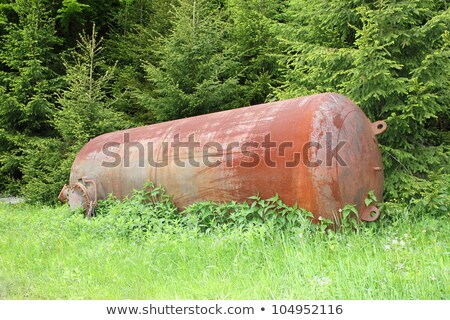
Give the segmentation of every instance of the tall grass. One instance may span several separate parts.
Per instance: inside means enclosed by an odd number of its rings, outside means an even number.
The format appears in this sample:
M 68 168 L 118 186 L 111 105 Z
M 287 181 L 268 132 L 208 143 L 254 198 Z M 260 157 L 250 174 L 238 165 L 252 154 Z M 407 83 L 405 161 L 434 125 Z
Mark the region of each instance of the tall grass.
M 165 197 L 148 202 L 142 201 L 144 194 L 122 202 L 111 199 L 101 204 L 97 218 L 85 219 L 80 212 L 73 213 L 65 206 L 54 208 L 23 205 L 0 205 L 0 298 L 5 299 L 449 299 L 449 222 L 447 217 L 412 218 L 404 208 L 395 219 L 359 226 L 356 231 L 347 230 L 332 232 L 308 225 L 305 221 L 300 224 L 274 218 L 272 222 L 257 218 L 259 210 L 271 211 L 287 210 L 293 214 L 287 207 L 265 208 L 271 203 L 262 201 L 259 205 L 228 205 L 197 204 L 189 209 L 190 214 L 183 218 Z

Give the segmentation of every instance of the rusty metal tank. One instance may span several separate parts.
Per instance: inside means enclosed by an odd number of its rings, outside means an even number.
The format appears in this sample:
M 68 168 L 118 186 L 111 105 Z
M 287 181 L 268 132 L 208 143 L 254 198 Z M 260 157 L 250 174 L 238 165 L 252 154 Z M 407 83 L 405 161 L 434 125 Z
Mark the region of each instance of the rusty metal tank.
M 374 204 L 366 206 L 364 201 L 371 190 L 379 200 L 382 196 L 383 166 L 376 136 L 386 130 L 386 124 L 382 121 L 371 123 L 360 108 L 346 97 L 332 92 L 314 95 L 225 111 L 109 133 L 97 137 L 88 142 L 78 154 L 72 166 L 69 185 L 65 185 L 59 197 L 61 201 L 68 201 L 71 207 L 84 207 L 89 216 L 99 199 L 105 199 L 109 193 L 121 198 L 131 194 L 133 189 L 141 189 L 145 183 L 151 180 L 157 185 L 162 185 L 173 198 L 174 203 L 181 209 L 195 202 L 207 200 L 219 202 L 232 201 L 244 202 L 251 196 L 258 194 L 264 199 L 276 194 L 288 205 L 297 204 L 313 213 L 315 222 L 321 217 L 339 220 L 341 209 L 347 204 L 355 204 L 361 220 L 372 221 L 378 218 L 379 212 Z

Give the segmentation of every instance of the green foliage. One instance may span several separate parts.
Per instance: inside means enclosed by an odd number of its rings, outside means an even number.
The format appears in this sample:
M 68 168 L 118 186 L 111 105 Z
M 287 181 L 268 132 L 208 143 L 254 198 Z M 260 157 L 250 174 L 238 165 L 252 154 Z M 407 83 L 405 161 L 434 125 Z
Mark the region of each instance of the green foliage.
M 146 61 L 145 68 L 151 91 L 144 94 L 142 99 L 154 112 L 156 119 L 160 121 L 180 118 L 233 108 L 244 105 L 245 101 L 241 99 L 243 89 L 239 84 L 238 76 L 241 71 L 237 59 L 224 49 L 226 48 L 224 39 L 227 35 L 228 27 L 225 23 L 223 15 L 214 5 L 204 0 L 182 0 L 179 7 L 174 8 L 172 32 L 166 38 L 162 38 L 159 47 L 157 62 Z
M 299 237 L 307 239 L 314 235 L 322 235 L 333 247 L 342 236 L 356 234 L 370 234 L 376 231 L 382 231 L 388 226 L 399 229 L 403 224 L 422 222 L 427 216 L 436 219 L 447 219 L 450 211 L 449 184 L 440 182 L 448 178 L 448 174 L 442 179 L 435 178 L 439 184 L 430 184 L 428 189 L 424 190 L 420 199 L 412 199 L 407 206 L 403 203 L 387 202 L 380 208 L 381 213 L 380 222 L 365 222 L 360 220 L 355 206 L 347 203 L 339 212 L 341 217 L 334 221 L 319 216 L 317 223 L 311 223 L 314 217 L 312 213 L 295 205 L 291 207 L 283 203 L 277 195 L 267 199 L 262 199 L 258 196 L 249 197 L 248 202 L 240 203 L 233 201 L 225 203 L 205 202 L 196 202 L 181 211 L 176 207 L 163 187 L 157 186 L 150 182 L 145 185 L 143 190 L 134 190 L 133 195 L 122 200 L 110 196 L 105 200 L 100 200 L 96 212 L 96 216 L 91 219 L 100 230 L 99 235 L 115 235 L 127 240 L 141 242 L 156 233 L 177 233 L 181 229 L 188 229 L 194 235 L 202 234 L 207 235 L 234 230 L 243 233 L 256 233 L 265 238 L 272 239 L 278 234 L 284 234 L 289 237 Z M 365 201 L 367 206 L 378 201 L 371 190 Z
M 285 204 L 276 195 L 268 199 L 262 199 L 258 196 L 249 197 L 249 202 L 240 203 L 232 202 L 226 203 L 198 202 L 187 207 L 183 212 L 189 223 L 194 225 L 204 231 L 209 232 L 214 229 L 219 228 L 236 228 L 244 231 L 254 227 L 264 225 L 270 229 L 279 231 L 296 228 L 309 229 L 311 226 L 310 218 L 312 218 L 312 213 L 296 207 L 290 207 Z
M 99 202 L 94 219 L 102 226 L 102 233 L 112 233 L 134 241 L 141 241 L 154 232 L 171 232 L 180 228 L 187 228 L 195 233 L 209 234 L 220 231 L 235 230 L 242 232 L 250 232 L 258 230 L 264 233 L 268 238 L 272 238 L 275 234 L 284 233 L 291 235 L 296 235 L 300 234 L 305 237 L 318 233 L 333 238 L 333 233 L 338 231 L 342 233 L 364 232 L 367 224 L 359 221 L 357 209 L 352 205 L 346 205 L 342 210 L 342 218 L 336 224 L 331 220 L 319 217 L 317 224 L 311 223 L 314 217 L 312 213 L 295 205 L 291 207 L 283 203 L 277 195 L 267 199 L 262 199 L 258 196 L 249 197 L 248 202 L 240 203 L 232 201 L 227 203 L 197 202 L 187 207 L 183 211 L 179 211 L 161 186 L 157 187 L 151 182 L 145 185 L 144 190 L 134 190 L 133 195 L 120 201 L 111 196 L 107 199 Z
M 100 1 L 94 0 L 48 0 L 50 3 L 49 7 L 54 10 L 53 14 L 56 18 L 58 22 L 58 33 L 61 39 L 64 39 L 64 48 L 69 49 L 76 47 L 79 34 L 91 29 L 94 24 L 97 26 L 97 30 L 101 35 L 105 35 L 116 25 L 113 18 L 120 6 L 120 0 L 104 0 Z
M 122 128 L 128 124 L 112 107 L 113 102 L 106 91 L 113 72 L 112 68 L 98 75 L 102 60 L 99 56 L 102 49 L 100 45 L 101 41 L 97 41 L 94 27 L 90 36 L 82 35 L 76 51 L 72 52 L 72 61 L 65 60 L 64 64 L 67 70 L 65 78 L 68 87 L 60 92 L 58 99 L 61 109 L 56 112 L 54 119 L 54 127 L 59 131 L 60 139 L 37 139 L 30 141 L 24 153 L 22 168 L 24 185 L 22 192 L 28 200 L 47 203 L 55 203 L 59 192 L 66 181 L 76 155 L 82 146 L 91 138 L 108 131 L 112 131 Z
M 81 147 L 90 139 L 102 133 L 119 129 L 127 125 L 120 113 L 116 112 L 112 107 L 114 102 L 107 94 L 108 85 L 113 76 L 114 68 L 110 68 L 100 75 L 98 75 L 99 67 L 103 64 L 103 60 L 100 56 L 102 49 L 101 45 L 102 39 L 98 40 L 94 25 L 91 35 L 82 35 L 77 47 L 78 51 L 72 53 L 72 62 L 67 61 L 63 62 L 67 70 L 66 79 L 68 86 L 59 96 L 58 101 L 61 107 L 55 117 L 55 126 L 58 130 L 63 140 L 70 145 L 77 145 Z
M 56 75 L 51 68 L 55 59 L 52 48 L 60 42 L 55 33 L 54 20 L 47 16 L 40 0 L 28 1 L 17 0 L 11 7 L 18 16 L 19 22 L 6 24 L 6 33 L 1 40 L 2 46 L 0 53 L 0 123 L 2 127 L 15 132 L 19 131 L 29 135 L 49 135 L 52 131 L 50 121 L 55 109 L 53 102 L 52 92 L 57 88 Z
M 29 141 L 26 148 L 22 159 L 23 163 L 21 169 L 23 175 L 22 179 L 24 183 L 21 189 L 21 193 L 30 201 L 36 203 L 46 203 L 53 204 L 57 202 L 57 197 L 62 187 L 67 180 L 67 173 L 69 172 L 76 155 L 76 150 L 71 149 L 67 144 L 59 139 L 47 139 L 37 138 Z
M 114 16 L 118 26 L 117 32 L 122 35 L 125 36 L 136 31 L 144 31 L 141 27 L 145 29 L 145 32 L 162 35 L 168 32 L 171 27 L 171 21 L 170 21 L 172 5 L 176 4 L 177 0 L 120 0 L 121 4 L 121 10 L 117 11 Z M 125 42 L 130 39 L 125 37 Z M 144 48 L 135 48 L 139 50 Z M 129 54 L 133 54 L 131 51 Z
M 377 203 L 378 202 L 373 190 L 369 191 L 367 198 L 365 200 L 365 205 L 368 206 L 373 203 Z
M 282 8 L 282 1 L 264 0 L 226 0 L 228 18 L 227 23 L 229 26 L 229 42 L 227 46 L 232 56 L 239 57 L 240 68 L 243 70 L 239 78 L 240 82 L 245 86 L 244 92 L 246 103 L 255 104 L 266 102 L 268 98 L 272 96 L 273 87 L 276 86 L 279 76 L 279 67 L 278 59 L 281 52 L 281 47 L 276 36 L 275 22 Z
M 180 228 L 188 228 L 194 231 L 208 234 L 220 230 L 227 230 L 234 229 L 246 232 L 255 228 L 266 228 L 268 237 L 274 233 L 286 231 L 297 233 L 299 232 L 306 235 L 319 231 L 325 232 L 329 224 L 325 221 L 317 226 L 311 223 L 312 214 L 306 210 L 287 206 L 276 196 L 265 200 L 257 196 L 249 198 L 249 202 L 241 203 L 232 202 L 226 203 L 200 202 L 194 203 L 180 212 L 175 206 L 162 187 L 157 187 L 151 182 L 142 190 L 135 190 L 132 196 L 121 201 L 111 197 L 99 203 L 94 220 L 98 220 L 105 228 L 105 232 L 111 232 L 134 240 L 147 237 L 149 232 L 170 232 L 169 230 Z
M 342 209 L 342 219 L 336 223 L 338 223 L 338 228 L 345 231 L 347 229 L 360 231 L 359 230 L 360 226 L 358 223 L 358 213 L 354 205 L 346 204 Z M 366 207 L 368 202 L 366 198 Z
M 93 218 L 99 220 L 104 229 L 102 233 L 119 235 L 127 239 L 131 239 L 137 241 L 149 233 L 156 232 L 163 232 L 177 225 L 180 216 L 175 206 L 170 200 L 170 198 L 161 187 L 155 187 L 152 183 L 148 183 L 143 190 L 135 190 L 132 196 L 121 201 L 116 200 L 111 195 L 106 201 L 100 201 L 96 213 L 97 217 Z
M 27 182 L 21 180 L 27 152 L 34 149 L 34 140 L 56 134 L 51 122 L 55 110 L 53 92 L 59 88 L 60 83 L 57 75 L 53 69 L 57 62 L 54 53 L 54 47 L 60 43 L 54 27 L 54 21 L 45 9 L 42 2 L 38 0 L 28 1 L 18 0 L 8 5 L 2 5 L 3 23 L 4 33 L 1 39 L 0 60 L 0 172 L 4 178 L 0 184 L 0 190 L 17 194 L 22 184 Z M 13 21 L 15 16 L 18 21 Z
M 443 221 L 448 220 L 450 209 L 449 182 L 450 176 L 447 174 L 439 174 L 430 174 L 430 181 L 426 183 L 418 198 L 413 198 L 407 203 L 398 199 L 392 199 L 391 201 L 383 203 L 381 210 L 382 212 L 380 218 L 383 225 L 391 225 L 395 228 L 406 223 L 416 223 L 417 221 L 421 221 L 427 217 L 433 217 Z
M 60 20 L 62 28 L 67 32 L 69 32 L 71 25 L 75 22 L 82 25 L 85 23 L 85 19 L 82 13 L 89 8 L 89 5 L 81 3 L 76 0 L 62 0 L 62 7 L 58 11 L 58 17 Z
M 420 216 L 425 212 L 429 215 L 435 217 L 450 218 L 450 175 L 448 174 L 443 175 L 437 174 L 433 174 L 430 178 L 430 182 L 427 188 L 421 192 L 421 198 L 411 200 L 412 214 Z
M 22 134 L 14 134 L 9 132 L 2 128 L 0 128 L 0 173 L 2 177 L 0 184 L 1 193 L 12 194 L 18 194 L 21 184 L 22 173 L 21 170 L 21 164 L 23 160 L 23 149 L 27 144 L 27 137 Z
M 112 29 L 109 38 L 105 38 L 105 56 L 110 63 L 117 63 L 116 70 L 116 78 L 113 84 L 113 93 L 117 100 L 115 105 L 117 109 L 133 117 L 133 122 L 137 125 L 145 125 L 153 122 L 155 118 L 154 113 L 147 104 L 146 94 L 149 89 L 145 80 L 146 74 L 144 61 L 158 61 L 157 52 L 161 42 L 161 38 L 167 36 L 171 31 L 173 10 L 173 6 L 179 0 L 126 0 L 122 1 L 122 8 L 114 14 L 117 27 Z

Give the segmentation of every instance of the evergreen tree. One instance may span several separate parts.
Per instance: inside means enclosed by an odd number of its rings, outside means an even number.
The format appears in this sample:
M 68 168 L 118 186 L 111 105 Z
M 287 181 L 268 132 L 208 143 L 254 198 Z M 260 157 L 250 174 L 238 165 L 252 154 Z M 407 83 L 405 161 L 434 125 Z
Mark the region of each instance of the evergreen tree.
M 51 123 L 55 110 L 53 93 L 57 90 L 59 84 L 57 74 L 51 69 L 55 64 L 55 56 L 52 49 L 60 42 L 55 34 L 54 21 L 47 14 L 41 0 L 16 0 L 15 2 L 1 8 L 6 11 L 3 16 L 4 35 L 1 39 L 0 54 L 0 173 L 5 177 L 0 184 L 0 190 L 17 192 L 17 183 L 10 183 L 22 177 L 23 152 L 27 147 L 28 143 L 37 137 L 48 137 L 54 133 Z M 17 22 L 7 22 L 5 16 L 17 16 Z
M 179 0 L 123 0 L 121 4 L 121 8 L 114 16 L 117 27 L 111 31 L 110 37 L 105 43 L 106 56 L 109 63 L 117 63 L 115 80 L 113 86 L 113 93 L 117 99 L 116 108 L 130 116 L 137 124 L 147 124 L 154 120 L 153 113 L 147 108 L 142 106 L 142 91 L 145 91 L 145 71 L 142 61 L 148 61 L 156 63 L 157 57 L 156 52 L 160 44 L 161 38 L 170 33 L 172 21 L 172 13 L 173 5 Z
M 102 39 L 98 40 L 94 24 L 91 35 L 82 34 L 76 50 L 72 52 L 72 61 L 65 61 L 67 88 L 59 95 L 58 101 L 61 107 L 54 119 L 55 125 L 62 138 L 68 145 L 80 147 L 90 139 L 105 132 L 117 130 L 128 125 L 122 114 L 114 110 L 113 105 L 114 101 L 110 96 L 108 89 L 114 73 L 114 67 L 111 67 L 103 73 L 99 74 L 100 68 L 104 63 L 104 59 L 99 55 L 103 49 L 101 45 Z
M 19 20 L 17 24 L 11 23 L 6 26 L 7 34 L 3 36 L 0 60 L 3 70 L 0 74 L 0 119 L 2 127 L 14 132 L 20 132 L 32 135 L 49 135 L 52 129 L 50 123 L 54 110 L 52 94 L 57 87 L 55 80 L 57 76 L 51 67 L 54 63 L 55 57 L 53 53 L 53 47 L 59 43 L 59 39 L 55 36 L 54 22 L 45 12 L 40 0 L 27 1 L 23 0 L 17 0 L 12 7 L 18 15 Z
M 226 50 L 226 37 L 229 29 L 224 21 L 224 17 L 218 6 L 204 0 L 182 0 L 179 7 L 174 8 L 173 19 L 173 29 L 169 36 L 161 40 L 157 62 L 146 61 L 145 66 L 149 87 L 142 97 L 143 107 L 149 106 L 158 121 L 174 119 L 238 107 L 248 103 L 243 98 L 243 86 L 239 85 L 240 67 L 239 61 Z
M 32 149 L 27 151 L 23 167 L 24 193 L 29 200 L 45 202 L 56 202 L 58 193 L 68 178 L 72 164 L 81 147 L 91 139 L 103 133 L 121 129 L 130 125 L 121 113 L 114 110 L 113 105 L 114 101 L 108 94 L 109 83 L 113 76 L 114 68 L 110 68 L 101 74 L 99 68 L 104 62 L 100 55 L 102 50 L 101 41 L 96 38 L 95 25 L 90 35 L 81 34 L 76 50 L 72 52 L 71 58 L 64 61 L 66 72 L 65 78 L 67 86 L 58 96 L 59 109 L 55 114 L 53 121 L 55 127 L 58 131 L 60 138 L 40 140 L 34 141 Z
M 74 48 L 77 44 L 78 35 L 84 31 L 90 29 L 95 22 L 98 32 L 101 36 L 105 36 L 111 28 L 115 26 L 115 22 L 113 18 L 115 14 L 120 7 L 121 0 L 104 0 L 100 1 L 96 0 L 48 0 L 53 2 L 52 7 L 57 9 L 55 13 L 59 23 L 59 33 L 64 39 L 66 49 L 67 48 Z
M 232 56 L 239 58 L 240 66 L 242 70 L 240 77 L 240 83 L 245 86 L 245 99 L 251 105 L 265 102 L 269 97 L 272 98 L 273 87 L 277 85 L 279 74 L 278 58 L 281 53 L 281 47 L 276 37 L 275 22 L 280 16 L 285 1 L 261 0 L 227 0 L 227 4 L 229 31 L 229 42 L 227 46 Z

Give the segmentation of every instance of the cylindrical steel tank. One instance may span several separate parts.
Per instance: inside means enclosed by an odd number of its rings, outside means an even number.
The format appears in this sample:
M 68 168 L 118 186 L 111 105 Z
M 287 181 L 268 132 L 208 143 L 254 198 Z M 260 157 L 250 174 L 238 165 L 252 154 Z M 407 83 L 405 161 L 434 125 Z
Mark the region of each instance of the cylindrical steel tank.
M 68 201 L 73 208 L 83 206 L 90 215 L 98 199 L 105 199 L 109 193 L 122 198 L 132 193 L 133 189 L 140 189 L 149 180 L 164 187 L 177 206 L 182 208 L 196 201 L 210 200 L 220 202 L 233 200 L 241 202 L 258 193 L 264 199 L 276 194 L 288 205 L 295 204 L 312 212 L 316 222 L 319 217 L 335 219 L 346 204 L 355 205 L 362 220 L 371 221 L 378 218 L 380 211 L 372 204 L 366 207 L 365 200 L 371 190 L 379 200 L 382 196 L 383 172 L 381 157 L 376 136 L 386 130 L 386 124 L 382 121 L 371 123 L 359 107 L 346 97 L 333 93 L 326 93 L 225 111 L 104 134 L 89 141 L 79 153 L 72 167 L 69 185 L 64 186 L 59 198 L 63 201 Z

